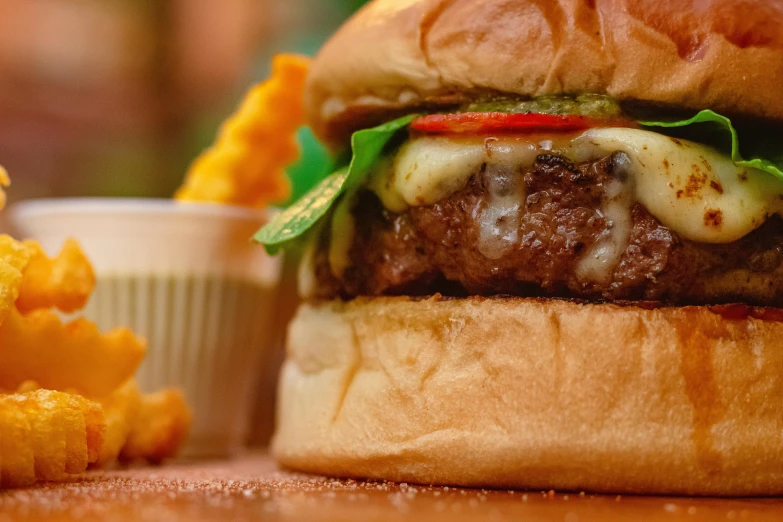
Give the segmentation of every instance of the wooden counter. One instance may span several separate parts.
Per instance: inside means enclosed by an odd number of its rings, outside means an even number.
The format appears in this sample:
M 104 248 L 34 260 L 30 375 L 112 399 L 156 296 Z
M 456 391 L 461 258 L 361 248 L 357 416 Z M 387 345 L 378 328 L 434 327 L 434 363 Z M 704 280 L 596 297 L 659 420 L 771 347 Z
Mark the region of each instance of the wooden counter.
M 170 465 L 166 467 L 126 470 L 88 474 L 80 482 L 0 492 L 0 522 L 20 520 L 71 521 L 106 520 L 110 521 L 143 520 L 189 521 L 266 520 L 366 521 L 371 520 L 460 521 L 491 520 L 586 522 L 597 521 L 702 521 L 725 520 L 750 521 L 783 521 L 783 500 L 772 499 L 728 500 L 709 499 L 596 496 L 578 493 L 532 492 L 472 490 L 331 479 L 280 471 L 267 456 L 257 455 L 230 462 Z

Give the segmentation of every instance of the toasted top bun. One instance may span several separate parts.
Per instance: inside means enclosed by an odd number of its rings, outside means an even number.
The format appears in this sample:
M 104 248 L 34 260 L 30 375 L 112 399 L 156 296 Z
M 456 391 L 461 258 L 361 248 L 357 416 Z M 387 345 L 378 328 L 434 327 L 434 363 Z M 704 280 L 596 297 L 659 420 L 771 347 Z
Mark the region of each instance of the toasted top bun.
M 636 100 L 691 109 L 711 109 L 728 114 L 783 120 L 783 3 L 779 0 L 374 0 L 346 23 L 324 47 L 313 64 L 306 95 L 306 103 L 312 127 L 321 138 L 331 142 L 343 140 L 352 131 L 422 107 L 443 106 L 481 96 L 507 94 L 533 97 L 546 94 L 605 93 L 622 100 Z

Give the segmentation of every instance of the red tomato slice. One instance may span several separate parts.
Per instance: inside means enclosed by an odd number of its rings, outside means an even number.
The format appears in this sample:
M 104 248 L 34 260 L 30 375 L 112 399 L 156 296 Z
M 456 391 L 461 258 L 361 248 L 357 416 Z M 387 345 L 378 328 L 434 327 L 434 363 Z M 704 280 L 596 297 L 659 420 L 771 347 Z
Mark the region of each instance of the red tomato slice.
M 556 115 L 529 113 L 525 114 L 514 114 L 494 112 L 488 113 L 469 112 L 452 114 L 435 114 L 419 117 L 412 122 L 410 128 L 419 132 L 439 134 L 465 133 L 482 134 L 486 133 L 555 132 L 565 132 L 582 130 L 593 127 L 620 126 L 630 126 L 630 122 L 618 119 L 610 120 L 603 120 L 577 115 Z

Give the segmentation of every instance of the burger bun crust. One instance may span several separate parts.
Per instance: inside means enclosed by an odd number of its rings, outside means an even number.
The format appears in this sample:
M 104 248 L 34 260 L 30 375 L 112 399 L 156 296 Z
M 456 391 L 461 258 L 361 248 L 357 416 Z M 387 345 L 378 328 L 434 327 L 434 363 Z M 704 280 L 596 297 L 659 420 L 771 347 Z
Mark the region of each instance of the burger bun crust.
M 783 120 L 783 30 L 783 3 L 766 0 L 457 0 L 374 0 L 343 26 L 323 48 L 312 67 L 306 93 L 306 103 L 311 125 L 323 140 L 343 143 L 352 131 L 391 119 L 395 115 L 487 96 L 535 97 L 539 95 L 593 93 L 693 110 L 710 109 L 726 114 Z
M 301 471 L 345 477 L 379 479 L 426 484 L 644 494 L 746 496 L 783 495 L 783 323 L 748 318 L 731 320 L 702 307 L 646 309 L 635 307 L 512 298 L 435 299 L 382 298 L 303 305 L 290 327 L 287 357 L 280 382 L 277 427 L 272 453 L 282 465 Z

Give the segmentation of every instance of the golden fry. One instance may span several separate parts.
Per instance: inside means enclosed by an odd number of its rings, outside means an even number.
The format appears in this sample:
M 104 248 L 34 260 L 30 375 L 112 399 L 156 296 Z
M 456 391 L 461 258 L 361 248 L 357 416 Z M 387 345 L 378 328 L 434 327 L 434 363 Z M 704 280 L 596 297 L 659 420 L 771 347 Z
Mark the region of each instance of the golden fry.
M 57 308 L 63 312 L 70 313 L 82 308 L 86 303 L 95 285 L 95 275 L 91 264 L 75 240 L 67 240 L 59 255 L 52 259 L 48 258 L 39 244 L 34 241 L 19 242 L 4 234 L 0 239 L 0 323 L 14 302 L 17 309 L 24 313 L 37 309 Z
M 158 462 L 175 455 L 186 437 L 191 421 L 191 414 L 185 403 L 184 398 L 179 390 L 167 390 L 147 395 L 141 394 L 134 381 L 129 381 L 103 401 L 107 424 L 105 442 L 96 465 L 101 466 L 115 461 L 119 456 L 124 460 L 146 459 L 151 462 Z
M 122 450 L 121 458 L 125 460 L 144 459 L 156 463 L 175 455 L 187 436 L 191 421 L 191 415 L 181 391 L 170 389 L 147 395 L 142 395 L 138 411 L 133 420 L 128 439 Z
M 290 184 L 283 170 L 297 159 L 298 151 L 294 133 L 304 124 L 303 101 L 304 86 L 309 67 L 309 59 L 295 55 L 277 55 L 273 61 L 271 78 L 251 90 L 236 113 L 224 123 L 213 146 L 206 151 L 191 165 L 184 184 L 174 196 L 179 200 L 221 203 L 253 207 L 263 207 L 271 203 L 284 200 L 290 194 Z
M 0 327 L 0 388 L 15 389 L 26 380 L 34 380 L 46 389 L 59 390 L 73 390 L 88 397 L 100 398 L 108 395 L 132 376 L 143 358 L 146 349 L 144 341 L 135 337 L 128 329 L 117 329 L 102 335 L 93 323 L 82 318 L 65 325 L 52 311 L 38 310 L 23 316 L 13 308 Z
M 67 313 L 80 309 L 86 304 L 95 284 L 95 276 L 91 265 L 75 240 L 67 241 L 58 257 L 49 259 L 37 242 L 19 242 L 0 234 L 0 390 L 16 391 L 10 394 L 0 393 L 0 488 L 28 486 L 39 480 L 62 480 L 99 461 L 106 463 L 114 460 L 135 432 L 147 428 L 138 422 L 142 409 L 142 399 L 133 382 L 117 389 L 133 375 L 145 352 L 145 343 L 123 328 L 102 335 L 93 323 L 83 318 L 64 325 L 50 309 L 55 308 Z M 179 403 L 166 394 L 164 400 L 145 407 L 143 422 L 149 422 L 154 437 L 148 447 L 152 458 L 170 455 L 180 444 L 187 426 L 180 409 L 169 415 L 165 408 Z M 102 405 L 83 398 L 81 394 L 94 397 L 106 397 L 111 421 L 109 433 Z M 0 209 L 6 200 L 2 187 L 9 185 L 7 173 L 0 166 Z M 159 403 L 164 405 L 160 413 L 156 408 Z
M 28 240 L 23 243 L 30 253 L 31 258 L 23 273 L 22 283 L 16 303 L 17 309 L 23 313 L 38 309 L 56 308 L 67 313 L 77 311 L 85 306 L 95 286 L 95 275 L 91 264 L 77 242 L 71 238 L 64 245 L 60 253 L 51 260 L 37 242 Z
M 97 458 L 106 427 L 100 405 L 79 396 L 61 392 L 40 390 L 23 394 L 0 395 L 0 487 L 16 487 L 30 485 L 37 480 L 62 480 L 69 474 L 80 473 Z
M 114 462 L 127 445 L 127 454 L 156 461 L 171 455 L 178 449 L 188 428 L 190 417 L 180 394 L 170 391 L 144 398 L 130 379 L 145 354 L 145 342 L 123 328 L 102 335 L 93 323 L 83 318 L 64 325 L 51 308 L 72 312 L 84 306 L 95 284 L 95 278 L 91 265 L 75 241 L 67 242 L 58 256 L 50 260 L 35 241 L 19 242 L 0 234 L 0 488 L 27 486 L 39 480 L 63 480 L 94 465 Z M 105 406 L 84 397 L 103 399 Z
M 26 267 L 30 260 L 31 254 L 27 247 L 22 243 L 7 235 L 0 235 L 0 264 L 8 265 L 21 273 Z
M 129 381 L 102 401 L 107 425 L 105 440 L 96 463 L 97 466 L 103 466 L 116 461 L 131 432 L 132 426 L 135 422 L 141 405 L 141 395 L 134 381 Z
M 19 487 L 32 484 L 36 481 L 33 448 L 30 443 L 33 434 L 31 425 L 26 415 L 21 409 L 3 400 L 0 404 L 0 487 Z
M 18 297 L 23 278 L 22 272 L 28 264 L 30 259 L 30 252 L 24 245 L 7 235 L 0 235 L 0 324 L 4 320 L 6 316 L 14 306 L 14 304 Z
M 46 401 L 37 401 L 32 398 L 32 392 L 21 395 L 14 395 L 6 398 L 6 402 L 15 400 L 19 402 L 20 408 L 26 408 L 27 417 L 31 427 L 31 437 L 29 441 L 35 457 L 35 474 L 37 479 L 49 481 L 62 480 L 66 475 L 66 468 L 75 469 L 74 464 L 76 459 L 72 459 L 70 466 L 66 465 L 69 459 L 67 451 L 68 447 L 66 432 L 66 424 L 61 417 L 65 411 L 63 404 L 56 400 Z M 82 437 L 86 438 L 86 426 Z

